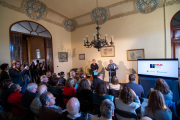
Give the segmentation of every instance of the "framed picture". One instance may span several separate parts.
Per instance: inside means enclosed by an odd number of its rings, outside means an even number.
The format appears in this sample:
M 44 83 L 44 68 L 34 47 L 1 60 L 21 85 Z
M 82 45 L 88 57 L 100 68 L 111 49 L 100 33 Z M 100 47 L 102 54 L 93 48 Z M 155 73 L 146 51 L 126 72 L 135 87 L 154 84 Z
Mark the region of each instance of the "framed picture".
M 137 61 L 137 59 L 144 59 L 144 49 L 135 49 L 131 50 L 127 50 L 127 60 L 130 61 Z
M 59 62 L 68 62 L 68 52 L 59 52 L 58 54 Z
M 79 60 L 85 60 L 85 54 L 79 54 Z
M 105 47 L 101 48 L 101 57 L 114 57 L 115 55 L 115 47 L 113 46 L 107 46 L 109 47 Z

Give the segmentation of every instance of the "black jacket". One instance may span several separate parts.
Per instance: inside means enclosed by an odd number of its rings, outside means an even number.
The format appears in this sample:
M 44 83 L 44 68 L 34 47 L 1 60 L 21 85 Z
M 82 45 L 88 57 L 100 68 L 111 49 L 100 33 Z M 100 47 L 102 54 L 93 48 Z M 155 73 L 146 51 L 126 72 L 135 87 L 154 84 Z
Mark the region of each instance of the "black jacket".
M 9 74 L 11 78 L 13 81 L 13 83 L 16 83 L 20 85 L 21 86 L 23 86 L 24 85 L 22 77 L 23 77 L 23 73 L 24 74 L 28 71 L 25 69 L 22 71 L 17 70 L 17 69 L 12 68 L 10 69 L 9 70 Z
M 107 83 L 99 78 L 97 78 L 93 80 L 93 87 L 95 88 L 98 83 L 100 82 L 104 82 L 105 86 L 106 84 Z
M 7 79 L 10 79 L 8 73 L 6 71 L 2 71 L 1 74 L 0 84 L 3 80 Z
M 92 63 L 90 67 L 91 68 L 90 73 L 90 74 L 94 75 L 93 71 L 97 69 L 98 71 L 98 67 L 99 68 L 97 64 L 95 62 L 95 65 Z

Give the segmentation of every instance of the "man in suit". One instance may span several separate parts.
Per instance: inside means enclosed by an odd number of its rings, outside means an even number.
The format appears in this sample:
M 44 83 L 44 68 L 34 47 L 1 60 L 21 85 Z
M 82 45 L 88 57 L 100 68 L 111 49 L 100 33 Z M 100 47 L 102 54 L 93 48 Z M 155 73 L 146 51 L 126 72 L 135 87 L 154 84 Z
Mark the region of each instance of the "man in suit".
M 41 93 L 40 100 L 42 104 L 42 106 L 39 110 L 39 118 L 42 120 L 59 120 L 61 119 L 62 113 L 63 113 L 61 108 L 55 105 L 55 99 L 56 99 L 53 95 L 53 94 L 49 92 L 46 92 L 42 94 Z
M 9 72 L 9 74 L 11 78 L 13 81 L 13 83 L 19 84 L 22 88 L 24 85 L 24 81 L 23 76 L 27 71 L 29 68 L 27 65 L 24 69 L 25 70 L 20 71 L 20 63 L 21 62 L 17 61 L 15 63 L 15 68 L 12 68 Z M 24 93 L 26 91 L 21 91 L 21 93 Z
M 32 80 L 32 82 L 36 82 L 36 69 L 37 69 L 34 62 L 33 61 L 29 69 L 31 74 Z
M 102 80 L 102 74 L 100 73 L 98 73 L 97 78 L 93 80 L 93 87 L 95 88 L 98 83 L 100 82 L 104 82 L 105 86 L 106 84 L 106 82 Z
M 143 97 L 144 91 L 142 86 L 138 84 L 135 83 L 136 77 L 134 74 L 130 74 L 129 76 L 129 80 L 130 82 L 129 83 L 125 83 L 123 87 L 128 87 L 132 89 L 136 94 L 137 96 L 142 97 Z

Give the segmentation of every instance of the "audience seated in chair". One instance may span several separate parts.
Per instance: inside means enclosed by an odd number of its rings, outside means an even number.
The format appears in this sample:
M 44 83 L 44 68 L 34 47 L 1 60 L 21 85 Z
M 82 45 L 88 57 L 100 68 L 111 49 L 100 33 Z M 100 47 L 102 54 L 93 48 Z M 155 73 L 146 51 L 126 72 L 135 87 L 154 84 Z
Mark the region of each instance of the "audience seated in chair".
M 42 105 L 40 99 L 40 95 L 45 92 L 47 92 L 47 86 L 45 85 L 40 85 L 38 88 L 38 96 L 35 98 L 33 100 L 30 106 L 31 111 L 35 114 L 38 114 L 39 116 L 39 110 Z
M 63 71 L 61 72 L 60 73 L 59 84 L 64 86 L 66 81 L 65 77 L 64 79 L 65 75 Z
M 116 98 L 115 101 L 115 105 L 117 109 L 122 110 L 127 112 L 132 113 L 136 115 L 136 111 L 135 110 L 141 106 L 139 98 L 133 90 L 128 87 L 122 87 L 124 88 L 120 91 L 119 98 Z M 118 120 L 120 119 L 127 120 L 131 120 L 131 118 L 127 119 L 129 118 L 125 118 L 119 115 L 116 115 Z
M 64 87 L 63 92 L 64 95 L 68 95 L 72 97 L 76 97 L 76 89 L 73 87 L 74 83 L 74 79 L 73 78 L 69 78 L 68 81 L 67 79 Z M 66 105 L 68 101 L 69 100 L 64 98 L 64 104 Z
M 43 75 L 39 78 L 41 79 L 41 83 L 37 86 L 39 86 L 43 84 L 47 86 L 49 90 L 50 86 L 48 83 L 48 78 L 44 75 Z
M 96 85 L 95 92 L 93 95 L 93 102 L 100 105 L 101 104 L 103 100 L 108 99 L 112 100 L 113 102 L 114 98 L 114 97 L 110 95 L 107 94 L 107 89 L 104 83 L 105 82 L 100 82 Z
M 51 92 L 53 94 L 58 94 L 62 93 L 62 91 L 59 85 L 59 79 L 54 79 L 52 82 L 52 84 L 49 90 L 49 92 Z
M 158 120 L 172 120 L 172 113 L 170 109 L 166 107 L 168 106 L 165 105 L 163 94 L 160 91 L 156 90 L 155 90 L 151 92 L 149 98 L 148 102 L 148 106 L 145 107 L 145 116 L 147 116 L 153 119 Z
M 83 107 L 87 107 L 83 109 L 91 110 L 93 101 L 93 91 L 92 93 L 91 88 L 88 81 L 90 81 L 86 79 L 82 79 L 79 84 L 78 87 L 76 94 L 76 96 L 80 102 L 81 103 L 83 103 L 85 100 L 87 104 L 90 104 L 86 106 Z
M 119 95 L 119 91 L 121 86 L 120 86 L 118 78 L 115 76 L 113 76 L 112 81 L 112 83 L 109 83 L 109 94 L 115 97 L 118 97 Z
M 53 94 L 49 92 L 46 92 L 40 95 L 40 100 L 42 104 L 42 106 L 39 111 L 39 116 L 40 120 L 61 120 L 62 113 L 63 113 L 61 108 L 55 105 L 55 99 L 56 99 L 53 95 Z
M 11 92 L 10 88 L 13 84 L 11 79 L 6 79 L 1 82 L 2 90 L 1 94 L 0 95 L 0 99 L 7 102 L 7 100 L 9 96 L 11 93 Z
M 73 98 L 70 99 L 67 103 L 66 107 L 69 114 L 67 115 L 66 120 L 91 120 L 92 115 L 91 117 L 89 114 L 79 113 L 80 108 L 80 104 L 78 100 L 78 99 L 73 97 Z
M 143 117 L 139 120 L 153 120 L 149 117 Z
M 143 97 L 144 91 L 142 86 L 138 84 L 135 83 L 136 77 L 134 74 L 130 74 L 129 77 L 129 81 L 131 82 L 127 83 L 126 83 L 122 86 L 124 87 L 128 87 L 132 89 L 136 94 L 138 97 Z
M 105 85 L 106 87 L 106 82 L 102 80 L 102 74 L 100 73 L 98 73 L 97 78 L 93 80 L 93 86 L 95 90 L 96 85 L 100 82 L 103 82 Z
M 147 95 L 147 98 L 149 98 L 150 93 L 155 90 L 159 90 L 163 95 L 165 100 L 171 100 L 171 102 L 173 98 L 173 94 L 168 85 L 166 81 L 160 78 L 159 77 L 156 81 L 155 86 L 154 88 L 151 88 Z
M 24 110 L 22 106 L 21 107 L 21 102 L 22 94 L 18 93 L 21 91 L 21 88 L 19 84 L 13 84 L 10 89 L 11 89 L 12 92 L 9 96 L 7 102 L 8 102 L 17 106 L 19 106 L 17 107 L 23 111 L 24 111 Z M 13 116 L 19 116 L 23 114 L 21 111 L 15 108 L 12 108 L 12 112 Z
M 100 108 L 101 117 L 98 119 L 97 117 L 93 117 L 92 120 L 112 120 L 112 118 L 114 115 L 114 108 L 115 110 L 114 104 L 110 99 L 106 99 L 102 101 Z
M 6 79 L 1 82 L 2 90 L 1 94 L 0 95 L 0 99 L 2 104 L 1 104 L 5 112 L 6 111 L 11 111 L 11 110 L 8 105 L 7 100 L 9 96 L 11 93 L 11 92 L 10 88 L 13 84 L 11 79 Z
M 21 100 L 21 104 L 23 107 L 30 108 L 31 102 L 32 102 L 34 98 L 38 96 L 38 93 L 36 93 L 38 87 L 37 84 L 33 83 L 32 83 L 28 84 L 28 85 L 25 92 L 22 96 Z
M 52 80 L 51 72 L 47 72 L 46 75 L 46 76 L 48 79 L 48 84 L 50 84 L 51 86 Z

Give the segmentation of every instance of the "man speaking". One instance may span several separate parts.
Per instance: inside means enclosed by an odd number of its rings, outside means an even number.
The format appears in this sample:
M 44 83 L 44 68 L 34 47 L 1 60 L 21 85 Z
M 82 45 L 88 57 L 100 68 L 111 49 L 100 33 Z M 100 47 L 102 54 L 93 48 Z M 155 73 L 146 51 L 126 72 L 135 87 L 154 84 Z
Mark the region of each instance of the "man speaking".
M 116 64 L 112 62 L 114 61 L 112 60 L 108 61 L 111 63 L 107 66 L 107 70 L 109 70 L 109 74 L 110 78 L 109 82 L 111 83 L 112 77 L 115 76 L 116 76 L 116 70 L 118 70 L 118 68 Z M 111 73 L 110 71 L 111 69 Z

